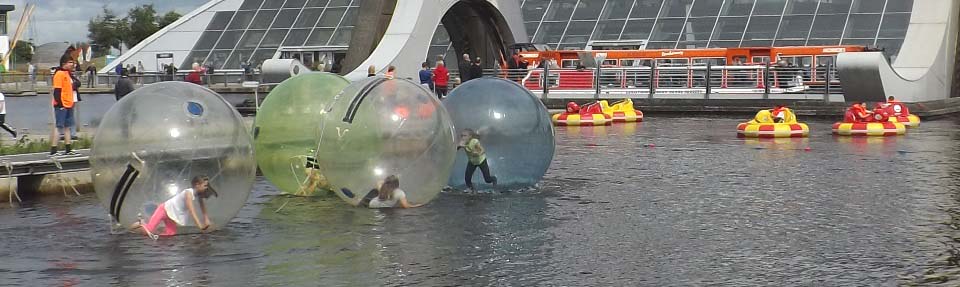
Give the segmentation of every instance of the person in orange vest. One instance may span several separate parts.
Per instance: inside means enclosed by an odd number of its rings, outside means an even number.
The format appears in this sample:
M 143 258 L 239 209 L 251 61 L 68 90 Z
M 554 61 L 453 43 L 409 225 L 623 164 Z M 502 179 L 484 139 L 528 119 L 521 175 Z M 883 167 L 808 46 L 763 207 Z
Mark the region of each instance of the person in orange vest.
M 886 99 L 888 100 L 884 103 L 880 104 L 881 107 L 884 108 L 888 107 L 894 104 L 901 103 L 895 99 L 894 96 L 890 96 Z
M 905 114 L 909 114 L 909 112 L 905 106 L 899 101 L 894 98 L 894 96 L 889 96 L 886 103 L 884 107 L 894 106 L 892 110 L 892 115 L 895 116 L 900 116 Z
M 773 109 L 771 110 L 771 114 L 773 118 L 774 123 L 781 123 L 785 120 L 785 116 L 786 108 L 784 105 L 778 105 Z
M 75 123 L 74 114 L 73 112 L 75 95 L 74 80 L 70 73 L 75 67 L 76 61 L 69 57 L 61 57 L 60 66 L 56 71 L 53 78 L 52 92 L 53 98 L 52 104 L 55 116 L 55 128 L 51 133 L 50 144 L 51 142 L 50 156 L 73 155 L 78 155 L 72 150 L 71 133 L 70 129 Z M 57 150 L 59 142 L 58 137 L 60 131 L 64 134 L 65 152 L 60 154 Z
M 869 118 L 872 112 L 867 110 L 865 102 L 858 102 L 851 106 L 850 110 L 853 114 L 857 122 L 867 121 Z
M 852 106 L 848 108 L 844 114 L 843 122 L 848 123 L 854 123 L 859 122 L 859 121 L 856 114 L 857 114 L 857 109 Z

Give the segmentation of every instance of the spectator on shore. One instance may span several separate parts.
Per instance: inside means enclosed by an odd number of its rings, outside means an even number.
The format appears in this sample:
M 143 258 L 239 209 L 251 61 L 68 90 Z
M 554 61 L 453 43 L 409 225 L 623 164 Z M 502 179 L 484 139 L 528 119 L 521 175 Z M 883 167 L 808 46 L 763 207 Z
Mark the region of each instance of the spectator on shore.
M 185 80 L 188 82 L 193 83 L 199 85 L 203 85 L 201 77 L 202 71 L 202 70 L 201 66 L 197 63 L 196 62 L 192 64 L 192 69 L 190 73 L 186 76 Z
M 204 73 L 206 76 L 206 83 L 210 84 L 212 75 L 215 73 L 215 69 L 212 65 L 208 64 L 204 66 Z
M 243 71 L 243 78 L 241 82 L 249 80 L 252 73 L 253 68 L 251 64 L 248 62 L 244 62 L 240 65 Z
M 89 65 L 88 65 L 85 71 L 87 75 L 87 83 L 88 87 L 94 87 L 95 83 L 96 73 L 96 69 L 95 65 L 91 64 Z
M 32 85 L 35 86 L 36 82 L 36 67 L 32 62 L 28 62 L 28 71 L 29 79 Z
M 389 66 L 385 76 L 388 79 L 394 79 L 395 77 L 395 73 L 396 67 L 391 65 L 392 66 Z
M 114 71 L 116 75 L 121 75 L 124 69 L 123 64 L 124 63 L 120 63 L 115 66 Z
M 142 61 L 138 61 L 137 66 L 137 68 L 134 75 L 135 75 L 137 76 L 136 81 L 137 79 L 137 84 L 142 84 L 142 75 L 144 74 L 145 70 Z
M 445 66 L 443 61 L 437 61 L 437 67 L 433 70 L 433 77 L 435 89 L 438 99 L 443 99 L 447 93 L 447 89 L 449 81 L 449 72 Z
M 17 138 L 17 134 L 16 129 L 9 125 L 5 121 L 6 111 L 5 100 L 5 96 L 0 92 L 0 127 L 5 130 L 11 134 L 13 139 L 16 140 Z
M 472 62 L 468 54 L 463 54 L 461 58 L 458 63 L 458 68 L 460 75 L 461 81 L 464 82 L 468 81 L 474 78 L 471 68 L 472 68 Z
M 423 62 L 422 65 L 422 70 L 419 71 L 420 84 L 432 91 L 434 90 L 433 87 L 432 71 L 429 67 L 429 63 L 427 62 Z
M 77 140 L 78 138 L 77 126 L 76 123 L 79 122 L 79 108 L 78 110 L 79 102 L 83 100 L 80 96 L 79 92 L 82 85 L 82 82 L 76 73 L 71 72 L 70 75 L 72 81 L 73 91 L 73 102 L 72 115 L 75 124 L 70 127 L 71 132 L 70 134 L 72 140 Z M 65 133 L 61 133 L 61 139 L 67 135 Z M 75 62 L 76 63 L 76 58 L 73 58 Z M 76 69 L 79 71 L 79 68 Z M 74 66 L 78 66 L 77 64 Z
M 114 89 L 116 100 L 118 101 L 125 96 L 134 90 L 135 90 L 135 86 L 129 78 L 129 72 L 125 72 L 120 77 L 115 85 Z
M 176 76 L 177 68 L 175 67 L 171 64 L 167 64 L 166 66 L 165 64 L 165 71 L 169 78 L 169 81 L 174 81 Z
M 65 51 L 61 57 L 60 60 L 61 64 L 62 63 L 67 59 L 74 61 L 74 67 L 69 71 L 79 71 L 79 66 L 77 66 L 77 59 L 79 56 L 79 52 L 74 46 L 70 45 Z
M 76 64 L 74 60 L 68 57 L 62 57 L 60 66 L 53 77 L 52 91 L 53 99 L 53 107 L 55 115 L 55 124 L 56 128 L 52 131 L 50 141 L 51 145 L 50 156 L 65 155 L 76 155 L 72 150 L 71 144 L 70 127 L 74 125 L 73 109 L 74 105 L 74 84 L 71 76 L 71 72 Z M 65 153 L 60 153 L 57 151 L 59 142 L 57 134 L 58 130 L 65 134 L 64 140 L 65 146 Z
M 470 79 L 475 79 L 483 77 L 483 69 L 481 63 L 481 58 L 477 57 L 475 61 L 471 64 L 470 69 Z

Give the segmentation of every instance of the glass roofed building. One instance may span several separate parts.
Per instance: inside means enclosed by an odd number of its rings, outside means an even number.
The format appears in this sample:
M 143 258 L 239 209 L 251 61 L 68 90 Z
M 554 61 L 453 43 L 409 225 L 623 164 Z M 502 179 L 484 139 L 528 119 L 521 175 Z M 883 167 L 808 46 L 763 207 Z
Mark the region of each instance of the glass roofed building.
M 584 49 L 589 42 L 600 40 L 644 40 L 648 49 L 673 49 L 719 47 L 791 46 L 816 45 L 859 45 L 883 48 L 889 56 L 894 56 L 903 42 L 914 0 L 515 0 L 521 8 L 524 28 L 528 38 L 517 42 L 543 43 L 554 49 Z M 358 15 L 363 6 L 379 6 L 368 2 L 390 2 L 373 0 L 214 0 L 185 17 L 185 21 L 164 32 L 148 44 L 131 50 L 150 69 L 169 61 L 184 70 L 194 62 L 220 69 L 239 70 L 244 62 L 256 64 L 270 58 L 297 58 L 313 68 L 321 58 L 334 65 L 350 51 L 351 35 L 357 23 L 371 23 L 370 19 L 361 19 Z M 444 54 L 451 62 L 459 58 L 442 23 L 431 41 L 431 49 L 422 56 Z M 158 61 L 149 54 L 173 53 L 174 58 Z
M 531 43 L 543 43 L 554 49 L 584 49 L 590 41 L 633 40 L 645 40 L 647 49 L 681 49 L 727 47 L 803 46 L 824 45 L 857 45 L 881 48 L 889 56 L 895 56 L 904 40 L 914 0 L 522 0 L 522 15 L 525 29 Z M 432 44 L 431 54 L 446 53 L 449 57 L 455 54 L 445 30 L 441 26 Z
M 322 68 L 350 76 L 365 76 L 368 65 L 383 71 L 388 65 L 397 65 L 400 76 L 413 78 L 421 63 L 443 57 L 449 66 L 456 67 L 458 55 L 465 52 L 488 59 L 500 57 L 515 43 L 543 44 L 552 49 L 583 49 L 596 41 L 634 42 L 646 49 L 680 49 L 730 47 L 856 45 L 882 49 L 885 60 L 896 63 L 902 47 L 922 44 L 910 43 L 909 31 L 916 30 L 915 39 L 948 39 L 945 49 L 955 49 L 957 13 L 950 13 L 960 5 L 948 0 L 794 0 L 425 0 L 212 0 L 136 46 L 100 71 L 107 73 L 116 64 L 142 62 L 146 71 L 156 71 L 166 63 L 185 70 L 195 63 L 221 70 L 239 70 L 247 63 L 254 67 L 269 58 L 295 58 L 311 68 Z M 945 27 L 943 31 L 925 24 L 926 19 Z

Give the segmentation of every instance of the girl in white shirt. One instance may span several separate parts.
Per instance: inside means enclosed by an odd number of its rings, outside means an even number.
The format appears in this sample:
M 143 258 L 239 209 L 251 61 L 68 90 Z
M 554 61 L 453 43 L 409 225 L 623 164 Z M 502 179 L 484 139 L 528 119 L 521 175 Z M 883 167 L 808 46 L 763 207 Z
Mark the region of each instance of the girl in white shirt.
M 399 188 L 399 178 L 394 175 L 390 175 L 384 179 L 377 189 L 372 189 L 364 198 L 353 204 L 356 206 L 365 206 L 371 208 L 392 208 L 396 207 L 405 208 L 413 208 L 422 206 L 423 204 L 414 205 L 409 203 L 406 198 L 405 192 Z M 340 190 L 348 197 L 353 198 L 355 195 L 349 189 L 343 188 Z
M 163 236 L 169 236 L 176 235 L 178 225 L 185 226 L 189 226 L 193 223 L 200 228 L 201 232 L 205 231 L 211 227 L 211 223 L 205 205 L 204 200 L 212 196 L 217 196 L 217 192 L 209 187 L 209 178 L 205 176 L 196 176 L 191 180 L 192 188 L 184 189 L 157 207 L 147 224 L 143 225 L 142 221 L 134 224 L 131 228 L 136 229 L 142 228 L 149 236 L 156 238 L 156 234 Z M 157 229 L 162 221 L 164 224 L 164 229 L 162 233 L 157 233 Z M 201 214 L 197 214 L 194 202 L 199 203 Z M 201 215 L 203 219 L 201 222 Z

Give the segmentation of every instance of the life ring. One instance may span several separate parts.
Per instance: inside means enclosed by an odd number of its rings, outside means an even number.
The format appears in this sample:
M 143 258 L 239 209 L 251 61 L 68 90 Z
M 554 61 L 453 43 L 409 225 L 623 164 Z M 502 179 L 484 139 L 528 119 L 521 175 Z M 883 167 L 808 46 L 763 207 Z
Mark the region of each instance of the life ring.
M 588 116 L 583 116 L 578 113 L 560 113 L 552 116 L 552 120 L 555 125 L 562 126 L 598 126 L 611 125 L 612 121 L 611 117 L 605 114 L 588 114 Z
M 912 113 L 907 115 L 893 116 L 889 118 L 889 122 L 900 123 L 907 127 L 919 127 L 920 122 L 920 118 Z
M 905 134 L 906 129 L 904 124 L 896 122 L 862 122 L 854 123 L 838 122 L 833 125 L 832 130 L 835 135 L 848 136 L 893 136 Z
M 803 123 L 762 123 L 749 122 L 745 123 L 740 123 L 737 128 L 738 132 L 738 137 L 757 138 L 778 138 L 801 137 L 807 137 L 809 134 L 809 129 L 807 125 Z

